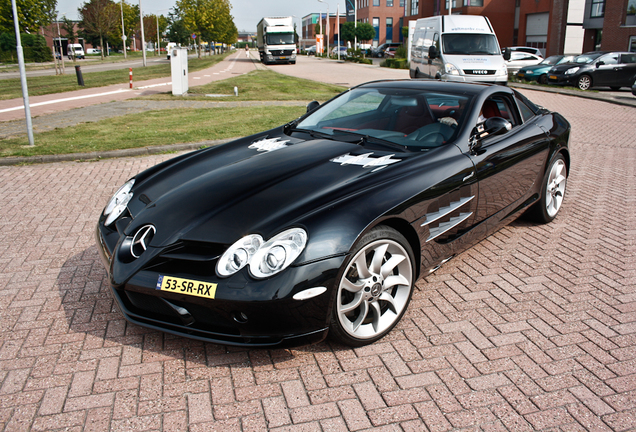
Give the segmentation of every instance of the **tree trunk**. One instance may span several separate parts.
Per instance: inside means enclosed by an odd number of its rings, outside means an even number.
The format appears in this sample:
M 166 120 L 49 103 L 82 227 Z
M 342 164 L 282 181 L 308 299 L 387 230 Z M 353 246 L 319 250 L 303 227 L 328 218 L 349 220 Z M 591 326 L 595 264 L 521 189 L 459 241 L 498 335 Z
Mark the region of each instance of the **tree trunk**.
M 103 37 L 101 33 L 100 35 L 100 40 L 101 56 L 101 60 L 104 60 L 104 54 Z

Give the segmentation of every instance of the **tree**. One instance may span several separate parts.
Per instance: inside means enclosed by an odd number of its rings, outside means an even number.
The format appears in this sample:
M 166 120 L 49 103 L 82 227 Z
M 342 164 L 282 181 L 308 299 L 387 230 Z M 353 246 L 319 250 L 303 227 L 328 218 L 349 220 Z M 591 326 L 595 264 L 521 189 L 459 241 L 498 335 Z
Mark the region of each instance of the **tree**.
M 102 50 L 101 57 L 104 58 L 104 39 L 109 36 L 113 37 L 114 33 L 117 29 L 120 16 L 118 6 L 111 0 L 91 0 L 87 3 L 84 3 L 82 8 L 78 9 L 81 20 L 80 25 L 87 36 L 99 39 Z
M 203 41 L 212 42 L 219 42 L 230 43 L 236 40 L 238 33 L 234 24 L 233 18 L 230 14 L 231 5 L 228 0 L 178 0 L 175 7 L 180 11 L 183 22 L 186 29 L 197 36 L 197 43 L 201 44 Z M 201 53 L 199 50 L 199 58 Z
M 63 15 L 61 28 L 67 33 L 67 39 L 69 44 L 74 44 L 77 38 L 77 34 L 75 31 L 75 23 Z M 68 54 L 72 56 L 73 62 L 76 63 L 76 59 L 74 50 L 69 49 Z
M 346 22 L 342 24 L 340 38 L 345 41 L 353 42 L 355 40 L 356 32 L 356 23 L 352 22 Z
M 368 41 L 374 39 L 375 35 L 375 29 L 371 24 L 367 23 L 358 23 L 355 33 L 359 41 Z
M 55 15 L 57 0 L 16 0 L 16 4 L 18 13 L 20 33 L 37 33 L 41 27 L 46 25 L 52 22 L 51 17 Z M 4 0 L 0 2 L 0 32 L 14 33 L 14 27 L 12 5 L 10 0 Z

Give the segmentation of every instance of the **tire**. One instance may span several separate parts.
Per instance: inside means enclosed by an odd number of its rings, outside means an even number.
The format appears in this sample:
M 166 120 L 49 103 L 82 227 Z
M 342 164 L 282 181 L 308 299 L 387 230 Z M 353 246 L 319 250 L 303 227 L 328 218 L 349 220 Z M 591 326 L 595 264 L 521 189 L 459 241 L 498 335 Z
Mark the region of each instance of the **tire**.
M 411 298 L 415 281 L 414 256 L 408 242 L 398 231 L 386 226 L 378 226 L 362 237 L 354 248 L 341 269 L 331 315 L 330 326 L 330 337 L 341 343 L 356 347 L 370 344 L 382 338 L 393 329 L 405 313 Z
M 538 78 L 538 82 L 541 84 L 548 84 L 548 81 L 547 74 L 543 74 Z
M 417 72 L 411 69 L 409 69 L 409 75 L 411 79 L 417 78 Z
M 592 87 L 592 80 L 590 76 L 585 74 L 580 76 L 577 82 L 577 87 L 581 90 L 585 91 Z
M 542 187 L 539 201 L 532 207 L 530 215 L 533 220 L 540 223 L 549 223 L 556 217 L 560 209 L 565 195 L 567 182 L 567 167 L 563 155 L 558 154 L 551 162 L 542 183 Z

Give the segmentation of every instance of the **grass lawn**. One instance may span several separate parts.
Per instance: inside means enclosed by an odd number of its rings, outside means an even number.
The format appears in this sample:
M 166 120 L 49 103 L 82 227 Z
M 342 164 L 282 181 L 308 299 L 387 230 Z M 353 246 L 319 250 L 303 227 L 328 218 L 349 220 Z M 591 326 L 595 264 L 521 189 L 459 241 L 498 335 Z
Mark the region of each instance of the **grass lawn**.
M 304 107 L 291 107 L 261 106 L 263 107 L 161 110 L 128 115 L 37 134 L 35 138 L 36 146 L 30 147 L 26 137 L 21 138 L 0 140 L 0 156 L 28 156 L 100 151 L 182 143 L 194 143 L 202 141 L 245 136 L 279 126 L 301 115 L 306 111 Z
M 77 90 L 83 88 L 78 85 L 72 61 L 66 61 L 66 74 L 32 77 L 27 78 L 27 83 L 30 96 L 36 96 Z M 82 72 L 85 88 L 101 87 L 114 84 L 129 83 L 129 67 L 122 67 L 121 69 L 97 72 Z M 135 81 L 166 77 L 171 75 L 170 62 L 159 65 L 134 68 L 133 72 Z M 18 98 L 22 97 L 21 83 L 19 78 L 0 80 L 0 100 Z M 223 60 L 230 52 L 225 54 L 212 56 L 204 56 L 200 59 L 192 58 L 188 60 L 188 71 L 195 71 L 207 68 Z M 80 66 L 86 63 L 77 62 Z
M 246 74 L 200 86 L 190 87 L 187 96 L 182 98 L 189 100 L 214 100 L 229 101 L 274 100 L 299 100 L 309 102 L 313 100 L 324 102 L 346 90 L 346 87 L 321 83 L 315 81 L 287 76 L 270 70 L 262 71 L 257 70 Z M 168 93 L 143 96 L 143 99 L 164 100 L 173 100 L 177 98 Z M 207 97 L 206 94 L 222 95 L 229 95 L 226 97 Z M 238 97 L 234 96 L 234 86 L 238 88 Z

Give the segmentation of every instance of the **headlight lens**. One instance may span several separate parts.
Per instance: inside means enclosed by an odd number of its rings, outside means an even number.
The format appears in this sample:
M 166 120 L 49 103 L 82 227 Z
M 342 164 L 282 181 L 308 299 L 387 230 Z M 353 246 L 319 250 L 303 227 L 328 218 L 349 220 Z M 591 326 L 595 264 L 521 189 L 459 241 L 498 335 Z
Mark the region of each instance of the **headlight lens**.
M 255 277 L 260 279 L 269 277 L 278 273 L 286 268 L 301 254 L 305 247 L 307 242 L 307 233 L 302 229 L 298 228 L 294 228 L 285 231 L 279 234 L 262 245 L 252 258 L 249 264 L 250 273 Z
M 123 213 L 133 196 L 131 190 L 136 180 L 131 179 L 120 188 L 113 196 L 108 203 L 104 210 L 104 216 L 107 216 L 105 223 L 107 227 L 114 221 Z
M 576 73 L 579 69 L 579 67 L 574 67 L 569 69 L 564 73 L 567 75 Z
M 445 66 L 445 72 L 448 74 L 455 75 L 459 75 L 459 72 L 455 65 L 454 65 L 450 63 L 446 63 Z
M 263 238 L 259 235 L 249 235 L 234 243 L 224 254 L 223 254 L 217 263 L 216 271 L 219 276 L 223 277 L 227 277 L 237 272 L 248 264 L 250 260 L 264 242 Z

